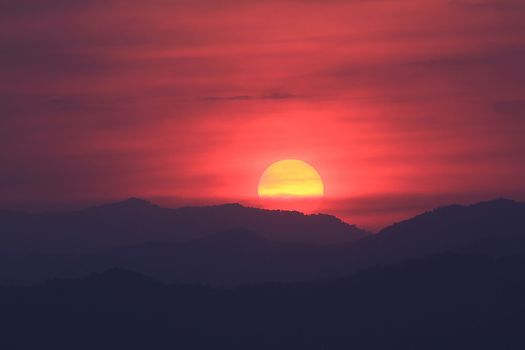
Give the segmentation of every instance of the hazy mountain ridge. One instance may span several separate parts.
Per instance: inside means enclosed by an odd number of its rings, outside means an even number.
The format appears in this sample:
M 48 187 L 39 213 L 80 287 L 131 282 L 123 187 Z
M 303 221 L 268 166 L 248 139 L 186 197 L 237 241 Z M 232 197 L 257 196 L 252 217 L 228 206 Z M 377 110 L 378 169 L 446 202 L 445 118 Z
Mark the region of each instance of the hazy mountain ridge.
M 125 267 L 167 282 L 200 283 L 222 286 L 234 286 L 246 283 L 261 283 L 271 281 L 287 281 L 306 280 L 336 275 L 336 271 L 329 271 L 337 266 L 337 260 L 341 258 L 340 254 L 333 255 L 339 249 L 339 245 L 316 245 L 304 243 L 280 242 L 269 240 L 254 232 L 242 229 L 236 229 L 184 242 L 166 242 L 160 241 L 124 246 L 87 254 L 31 254 L 3 256 L 4 265 L 0 265 L 0 281 L 17 284 L 48 279 L 55 277 L 74 277 L 94 271 L 101 271 L 114 267 Z
M 175 242 L 186 241 L 241 227 L 248 230 L 256 231 L 264 237 L 278 241 L 305 242 L 323 244 L 349 242 L 366 237 L 369 233 L 332 216 L 322 214 L 306 215 L 298 212 L 274 211 L 245 207 L 238 204 L 231 204 L 206 207 L 187 207 L 175 209 L 162 208 L 143 200 L 132 198 L 125 201 L 72 212 L 21 214 L 0 216 L 0 226 L 2 230 L 0 237 L 0 250 L 5 253 L 16 252 L 76 252 L 97 251 L 102 249 L 132 244 L 139 244 L 149 241 L 158 241 Z
M 525 204 L 507 199 L 497 199 L 466 206 L 456 205 L 441 207 L 388 227 L 380 231 L 374 238 L 386 245 L 394 245 L 400 252 L 404 249 L 416 249 L 423 254 L 434 253 L 437 249 L 442 251 L 455 250 L 462 246 L 468 245 L 490 237 L 517 236 L 525 236 Z
M 93 208 L 65 215 L 73 222 L 80 222 L 81 234 L 87 234 L 97 227 L 114 227 L 120 237 L 145 237 L 136 234 L 145 232 L 149 222 L 157 220 L 161 227 L 172 227 L 169 220 L 190 228 L 188 232 L 203 232 L 195 228 L 207 229 L 209 233 L 188 240 L 164 240 L 161 234 L 152 236 L 150 240 L 133 240 L 117 245 L 105 245 L 89 253 L 65 252 L 60 254 L 24 252 L 0 255 L 0 283 L 29 283 L 56 277 L 73 277 L 114 267 L 127 268 L 167 282 L 201 283 L 219 286 L 235 286 L 240 284 L 279 281 L 300 281 L 345 276 L 376 265 L 388 264 L 445 252 L 472 253 L 500 256 L 525 254 L 525 204 L 508 200 L 496 200 L 468 206 L 455 206 L 442 207 L 388 227 L 380 232 L 349 243 L 313 245 L 311 238 L 304 241 L 280 241 L 273 239 L 276 233 L 264 234 L 256 230 L 243 228 L 243 222 L 266 229 L 277 226 L 282 233 L 288 227 L 298 230 L 306 220 L 327 220 L 330 228 L 335 219 L 329 216 L 307 216 L 294 212 L 278 212 L 247 208 L 237 204 L 200 208 L 163 209 L 144 201 L 134 200 Z M 325 225 L 310 227 L 310 234 L 319 234 L 318 228 Z M 225 230 L 211 231 L 212 227 L 227 227 Z M 278 218 L 269 223 L 260 223 L 268 218 Z M 335 232 L 347 227 L 337 224 Z M 195 219 L 202 216 L 208 218 L 209 222 Z M 320 231 L 323 236 L 332 229 Z M 123 222 L 125 230 L 118 229 Z M 297 236 L 301 232 L 296 230 L 293 235 Z M 49 221 L 49 214 L 42 214 Z M 76 241 L 80 245 L 86 241 Z
M 523 346 L 522 329 L 525 319 L 525 277 L 522 272 L 525 267 L 525 257 L 503 258 L 443 254 L 385 267 L 376 267 L 343 279 L 287 284 L 270 284 L 242 287 L 229 290 L 208 288 L 200 286 L 164 284 L 139 274 L 120 269 L 115 269 L 74 280 L 56 280 L 30 287 L 0 288 L 0 305 L 3 311 L 0 317 L 4 332 L 0 345 L 25 349 L 40 347 L 58 349 L 108 349 L 119 347 L 130 349 L 183 347 L 187 349 L 203 349 L 212 346 L 233 349 L 296 349 L 318 349 L 324 347 L 332 349 L 346 349 L 353 346 L 362 349 L 390 348 L 461 349 L 467 348 L 488 349 L 500 348 L 517 349 Z

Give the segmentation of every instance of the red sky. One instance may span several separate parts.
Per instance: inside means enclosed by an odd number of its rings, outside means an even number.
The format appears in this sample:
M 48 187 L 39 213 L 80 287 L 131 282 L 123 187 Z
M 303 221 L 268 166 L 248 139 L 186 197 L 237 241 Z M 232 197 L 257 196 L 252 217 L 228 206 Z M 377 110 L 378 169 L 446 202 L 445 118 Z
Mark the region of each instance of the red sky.
M 503 196 L 525 200 L 525 3 L 520 0 L 292 0 L 288 1 L 134 0 L 0 0 L 0 208 L 46 208 L 138 196 L 176 205 L 234 201 L 255 205 L 258 179 L 269 163 L 288 158 L 303 159 L 316 167 L 325 181 L 326 196 L 322 210 L 372 229 L 442 204 L 463 203 Z

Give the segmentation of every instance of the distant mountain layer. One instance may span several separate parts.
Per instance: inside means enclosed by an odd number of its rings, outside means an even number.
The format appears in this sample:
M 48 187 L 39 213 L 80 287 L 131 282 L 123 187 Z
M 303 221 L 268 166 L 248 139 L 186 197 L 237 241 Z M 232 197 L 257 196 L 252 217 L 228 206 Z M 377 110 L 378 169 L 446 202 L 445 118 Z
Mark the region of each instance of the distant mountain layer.
M 445 254 L 407 262 L 389 267 L 370 269 L 344 279 L 292 284 L 270 284 L 226 290 L 199 286 L 167 285 L 126 270 L 115 269 L 76 280 L 54 280 L 32 287 L 0 288 L 0 322 L 2 326 L 1 349 L 175 349 L 335 349 L 524 349 L 523 330 L 525 326 L 525 257 L 495 258 L 465 255 Z
M 133 198 L 125 201 L 74 212 L 29 214 L 25 213 L 0 212 L 0 226 L 2 230 L 0 237 L 0 252 L 79 252 L 92 251 L 124 245 L 139 244 L 150 241 L 179 242 L 200 238 L 220 232 L 240 228 L 255 231 L 261 236 L 275 241 L 323 244 L 350 242 L 366 237 L 369 233 L 329 215 L 305 215 L 299 212 L 275 211 L 244 207 L 238 204 L 230 204 L 207 207 L 190 207 L 175 209 L 162 208 L 142 200 Z
M 114 267 L 121 267 L 139 272 L 167 282 L 202 283 L 217 286 L 232 286 L 279 281 L 301 281 L 346 276 L 373 266 L 395 263 L 408 259 L 449 252 L 504 256 L 525 254 L 525 204 L 508 200 L 498 200 L 467 206 L 452 206 L 440 208 L 388 227 L 376 234 L 337 244 L 316 244 L 320 241 L 312 237 L 338 237 L 351 234 L 356 229 L 330 216 L 307 216 L 292 212 L 275 212 L 230 205 L 203 208 L 163 209 L 138 199 L 66 214 L 42 214 L 37 222 L 52 222 L 41 227 L 62 227 L 57 222 L 65 222 L 64 226 L 81 228 L 69 237 L 75 240 L 64 240 L 69 244 L 75 243 L 80 246 L 68 250 L 69 245 L 64 245 L 62 253 L 38 252 L 34 239 L 35 232 L 27 236 L 22 229 L 20 237 L 27 237 L 27 241 L 17 240 L 18 250 L 9 251 L 10 245 L 3 245 L 4 254 L 0 254 L 0 283 L 27 283 L 58 277 L 73 277 Z M 10 214 L 7 218 L 23 228 L 26 214 Z M 40 229 L 41 238 L 57 237 L 56 233 Z M 144 232 L 153 232 L 158 239 L 145 241 Z M 161 231 L 166 227 L 181 227 L 185 229 Z M 301 228 L 305 230 L 306 240 L 300 240 Z M 288 240 L 275 240 L 277 233 Z M 229 228 L 249 226 L 259 229 Z M 208 221 L 197 220 L 196 217 L 206 217 Z M 48 248 L 54 247 L 55 241 L 50 241 Z M 95 249 L 81 251 L 86 246 Z M 190 234 L 199 237 L 190 240 Z M 7 234 L 0 239 L 5 243 Z M 28 227 L 35 228 L 33 221 Z
M 441 251 L 459 251 L 464 250 L 476 252 L 498 253 L 495 247 L 485 246 L 483 242 L 490 241 L 505 241 L 525 238 L 525 203 L 504 199 L 499 199 L 466 206 L 454 205 L 440 208 L 390 226 L 384 229 L 375 236 L 374 240 L 380 242 L 384 246 L 388 246 L 390 254 L 403 256 L 407 254 L 420 256 Z M 500 253 L 504 254 L 508 253 L 504 249 L 500 249 Z M 509 251 L 513 251 L 511 246 Z

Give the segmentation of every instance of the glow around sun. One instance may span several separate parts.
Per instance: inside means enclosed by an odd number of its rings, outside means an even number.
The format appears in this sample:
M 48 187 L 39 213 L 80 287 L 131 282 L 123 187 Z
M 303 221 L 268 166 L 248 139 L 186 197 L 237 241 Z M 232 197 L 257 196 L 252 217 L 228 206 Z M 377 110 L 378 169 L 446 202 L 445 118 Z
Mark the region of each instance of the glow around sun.
M 301 160 L 291 159 L 277 161 L 271 165 L 265 170 L 260 179 L 258 187 L 258 194 L 260 198 L 301 198 L 324 197 L 324 185 L 321 176 L 313 166 Z

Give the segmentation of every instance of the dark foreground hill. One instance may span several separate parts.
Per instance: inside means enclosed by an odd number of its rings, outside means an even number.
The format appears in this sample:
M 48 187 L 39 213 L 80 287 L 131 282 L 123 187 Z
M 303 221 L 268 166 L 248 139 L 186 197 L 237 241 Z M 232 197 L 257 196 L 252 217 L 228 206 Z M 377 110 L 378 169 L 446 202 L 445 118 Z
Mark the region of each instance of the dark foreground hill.
M 138 274 L 115 269 L 78 280 L 57 280 L 31 287 L 0 288 L 0 321 L 2 328 L 0 347 L 6 349 L 255 349 L 522 349 L 525 344 L 523 333 L 525 325 L 525 257 L 495 258 L 448 254 L 410 261 L 389 267 L 370 269 L 346 279 L 292 284 L 271 284 L 227 290 L 193 286 L 166 285 Z

